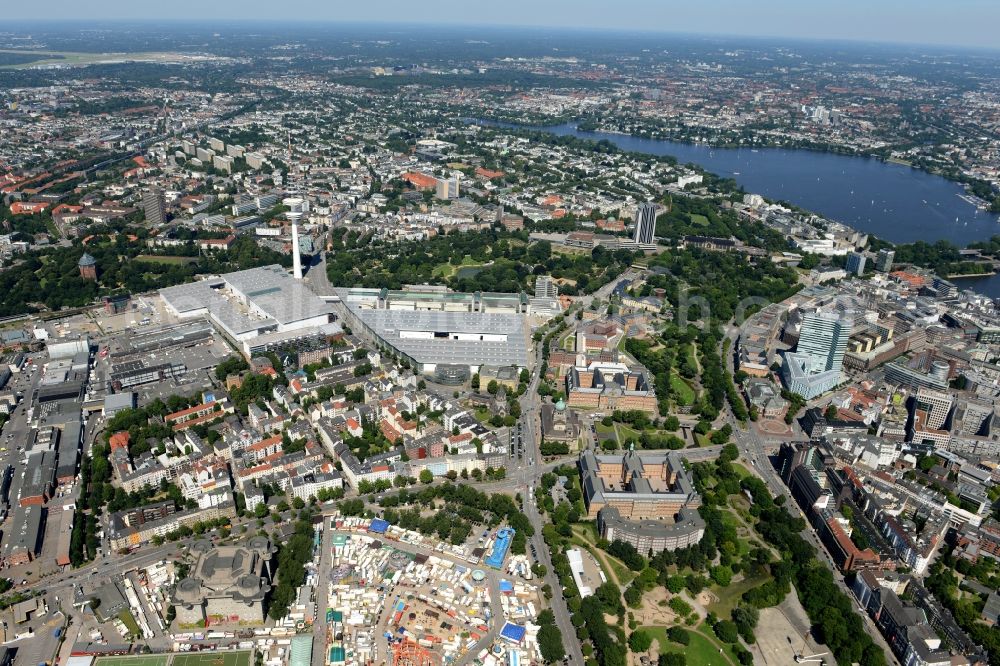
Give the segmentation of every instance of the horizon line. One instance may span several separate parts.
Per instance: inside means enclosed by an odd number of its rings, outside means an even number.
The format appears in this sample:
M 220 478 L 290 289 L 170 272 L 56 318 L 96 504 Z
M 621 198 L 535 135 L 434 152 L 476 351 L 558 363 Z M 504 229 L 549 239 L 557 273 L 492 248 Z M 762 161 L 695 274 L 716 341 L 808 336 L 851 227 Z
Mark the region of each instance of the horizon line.
M 711 39 L 740 40 L 827 44 L 858 44 L 872 46 L 912 47 L 1000 53 L 1000 45 L 960 44 L 949 42 L 922 42 L 903 40 L 876 40 L 834 36 L 804 36 L 670 30 L 649 28 L 524 24 L 503 24 L 460 21 L 450 22 L 409 20 L 401 21 L 314 19 L 272 19 L 260 17 L 204 19 L 189 19 L 172 17 L 160 18 L 151 17 L 137 18 L 108 17 L 64 18 L 32 17 L 8 19 L 7 28 L 28 24 L 73 26 L 104 23 L 113 24 L 159 24 L 201 26 L 206 27 L 249 24 L 286 25 L 302 25 L 314 27 L 358 26 L 388 28 L 420 28 L 455 29 L 466 28 L 508 30 L 545 30 L 557 32 L 586 32 L 604 35 L 626 35 L 692 37 Z

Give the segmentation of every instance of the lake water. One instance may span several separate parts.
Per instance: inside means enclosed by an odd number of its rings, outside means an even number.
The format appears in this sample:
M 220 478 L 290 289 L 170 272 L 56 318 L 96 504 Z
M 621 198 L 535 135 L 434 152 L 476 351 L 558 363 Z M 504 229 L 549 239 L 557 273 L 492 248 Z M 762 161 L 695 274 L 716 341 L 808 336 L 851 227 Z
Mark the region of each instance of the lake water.
M 952 280 L 957 286 L 961 290 L 969 289 L 994 299 L 1000 298 L 1000 274 L 993 275 L 963 278 L 953 278 Z
M 483 266 L 465 266 L 460 268 L 456 271 L 455 276 L 458 279 L 469 279 L 473 278 L 483 270 Z
M 573 123 L 540 128 L 559 135 L 570 135 L 593 140 L 608 140 L 623 150 L 675 157 L 680 163 L 693 163 L 721 176 L 732 178 L 749 192 L 758 193 L 772 200 L 783 200 L 895 243 L 946 240 L 960 246 L 1000 234 L 1000 216 L 979 210 L 959 197 L 965 190 L 958 184 L 910 167 L 869 158 L 840 155 L 800 149 L 760 148 L 722 148 L 609 133 L 579 131 Z M 962 279 L 957 285 L 1000 298 L 1000 276 Z

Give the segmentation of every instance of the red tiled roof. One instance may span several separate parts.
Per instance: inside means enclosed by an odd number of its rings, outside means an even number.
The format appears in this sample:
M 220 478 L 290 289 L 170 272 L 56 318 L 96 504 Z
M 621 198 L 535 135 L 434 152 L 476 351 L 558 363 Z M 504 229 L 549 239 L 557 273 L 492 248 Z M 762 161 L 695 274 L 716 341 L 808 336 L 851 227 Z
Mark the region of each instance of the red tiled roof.
M 112 450 L 121 448 L 128 449 L 130 438 L 130 434 L 126 431 L 120 431 L 110 436 L 109 441 Z
M 408 172 L 402 176 L 402 179 L 419 189 L 428 189 L 435 188 L 437 184 L 437 180 L 433 177 L 425 174 L 414 172 Z
M 216 404 L 214 401 L 193 406 L 183 410 L 170 414 L 165 417 L 165 420 L 170 421 L 179 419 L 190 414 L 212 408 Z
M 505 175 L 503 171 L 493 170 L 486 169 L 482 167 L 477 167 L 475 170 L 475 174 L 481 177 L 489 179 L 494 179 L 501 178 Z

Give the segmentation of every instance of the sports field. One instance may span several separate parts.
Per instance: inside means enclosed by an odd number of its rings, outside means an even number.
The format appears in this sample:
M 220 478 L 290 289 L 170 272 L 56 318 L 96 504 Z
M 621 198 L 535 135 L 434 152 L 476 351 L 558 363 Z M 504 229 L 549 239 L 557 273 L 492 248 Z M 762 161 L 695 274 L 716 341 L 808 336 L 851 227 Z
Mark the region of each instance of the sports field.
M 159 655 L 134 655 L 116 656 L 98 657 L 94 662 L 100 666 L 168 666 L 169 660 L 171 655 L 167 654 Z
M 95 666 L 250 666 L 252 662 L 252 656 L 250 651 L 202 651 L 198 652 L 175 653 L 152 655 L 133 655 L 98 657 L 95 661 Z
M 169 666 L 251 666 L 251 651 L 231 651 L 209 652 L 202 652 L 174 653 Z

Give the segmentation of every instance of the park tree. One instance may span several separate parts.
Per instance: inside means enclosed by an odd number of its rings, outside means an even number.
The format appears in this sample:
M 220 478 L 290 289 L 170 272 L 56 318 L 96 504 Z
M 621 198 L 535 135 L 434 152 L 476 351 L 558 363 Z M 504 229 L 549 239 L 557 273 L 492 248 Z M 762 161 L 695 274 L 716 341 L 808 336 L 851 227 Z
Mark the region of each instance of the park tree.
M 646 652 L 652 646 L 652 638 L 649 633 L 644 630 L 640 629 L 633 632 L 629 638 L 629 646 L 631 651 L 637 653 Z
M 727 587 L 731 582 L 733 575 L 732 569 L 729 566 L 721 565 L 712 568 L 710 574 L 711 577 L 714 582 L 721 587 Z
M 739 450 L 735 444 L 731 443 L 724 445 L 720 455 L 720 459 L 729 462 L 735 461 L 739 456 Z
M 886 666 L 885 654 L 875 643 L 869 643 L 865 648 L 863 652 L 859 663 L 862 666 Z
M 729 620 L 722 620 L 715 623 L 713 629 L 719 640 L 725 643 L 737 643 L 739 639 L 739 635 L 735 623 Z
M 673 626 L 667 629 L 667 636 L 669 640 L 680 645 L 687 646 L 690 642 L 690 635 L 688 631 L 682 627 L 678 626 Z
M 676 594 L 680 593 L 684 589 L 686 582 L 685 576 L 679 575 L 672 575 L 667 578 L 665 585 L 669 592 Z
M 759 611 L 756 607 L 744 604 L 734 609 L 731 613 L 731 617 L 737 628 L 741 636 L 747 644 L 752 644 L 755 642 L 754 629 L 756 627 L 759 617 Z
M 563 643 L 561 632 L 555 624 L 543 624 L 538 633 L 538 644 L 543 660 L 547 663 L 555 663 L 561 661 L 565 655 L 565 649 Z
M 617 585 L 609 581 L 601 585 L 594 591 L 594 595 L 599 599 L 606 614 L 617 615 L 621 607 L 620 589 Z

